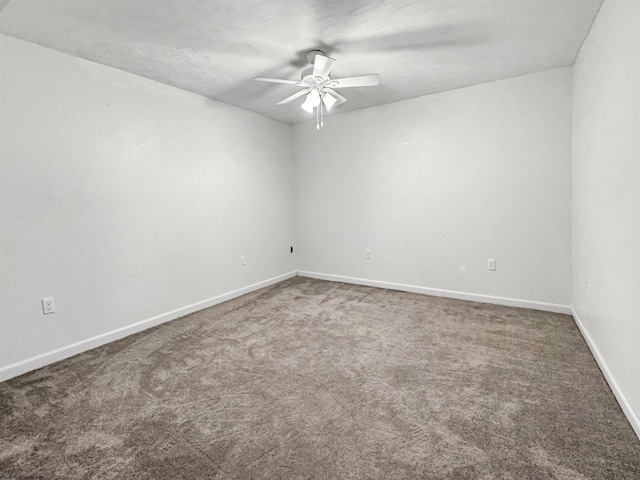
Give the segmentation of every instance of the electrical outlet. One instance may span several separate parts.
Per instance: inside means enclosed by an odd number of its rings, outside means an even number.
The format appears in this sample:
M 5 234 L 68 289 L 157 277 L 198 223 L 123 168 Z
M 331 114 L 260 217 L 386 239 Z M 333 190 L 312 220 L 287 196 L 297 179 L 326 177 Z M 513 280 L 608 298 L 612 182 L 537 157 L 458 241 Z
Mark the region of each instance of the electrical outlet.
M 43 314 L 44 315 L 55 313 L 55 309 L 54 298 L 52 297 L 47 297 L 41 299 Z
M 366 249 L 365 251 L 366 259 L 369 260 L 372 258 L 371 255 L 371 251 L 370 249 Z
M 246 264 L 246 257 L 245 255 L 241 255 L 240 258 L 240 264 L 241 266 L 245 266 Z
M 587 286 L 587 290 L 588 296 L 591 296 L 592 294 L 592 285 L 590 282 Z
M 488 270 L 491 271 L 496 271 L 496 260 L 494 259 L 488 259 Z

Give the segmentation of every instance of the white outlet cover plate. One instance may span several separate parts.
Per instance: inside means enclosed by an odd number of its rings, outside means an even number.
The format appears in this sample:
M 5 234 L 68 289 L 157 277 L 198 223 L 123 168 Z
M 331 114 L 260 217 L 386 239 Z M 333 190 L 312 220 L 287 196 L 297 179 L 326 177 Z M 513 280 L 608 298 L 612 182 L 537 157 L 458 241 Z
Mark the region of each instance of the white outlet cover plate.
M 55 313 L 55 309 L 54 298 L 52 297 L 46 297 L 41 299 L 43 314 L 44 315 Z

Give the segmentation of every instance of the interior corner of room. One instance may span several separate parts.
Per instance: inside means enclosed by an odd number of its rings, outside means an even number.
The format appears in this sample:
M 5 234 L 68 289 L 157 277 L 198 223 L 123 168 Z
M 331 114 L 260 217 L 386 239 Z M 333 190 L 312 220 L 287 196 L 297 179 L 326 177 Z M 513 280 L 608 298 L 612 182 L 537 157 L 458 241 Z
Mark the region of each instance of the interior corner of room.
M 0 372 L 1 381 L 297 275 L 447 297 L 571 314 L 629 421 L 640 437 L 640 250 L 640 144 L 637 137 L 640 124 L 640 1 L 605 0 L 573 64 L 332 115 L 319 133 L 311 121 L 286 122 L 0 33 Z M 55 298 L 54 312 L 44 315 L 42 299 Z

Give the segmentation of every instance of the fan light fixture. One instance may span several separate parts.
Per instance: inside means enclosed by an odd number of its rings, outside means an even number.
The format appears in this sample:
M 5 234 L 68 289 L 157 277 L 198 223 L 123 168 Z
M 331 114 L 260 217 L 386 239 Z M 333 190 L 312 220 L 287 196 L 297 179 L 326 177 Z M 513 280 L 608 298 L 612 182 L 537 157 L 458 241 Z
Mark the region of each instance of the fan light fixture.
M 316 110 L 316 127 L 318 131 L 323 125 L 324 110 L 330 111 L 348 100 L 333 89 L 367 86 L 376 86 L 379 82 L 378 75 L 374 74 L 336 79 L 331 79 L 329 75 L 335 63 L 334 59 L 326 56 L 321 50 L 311 50 L 306 53 L 307 60 L 312 64 L 312 68 L 303 70 L 300 81 L 260 77 L 255 80 L 266 82 L 289 84 L 304 88 L 279 102 L 276 105 L 283 105 L 303 96 L 306 98 L 301 105 L 302 109 L 311 114 Z
M 336 103 L 338 99 L 332 95 L 328 92 L 324 92 L 324 95 L 322 96 L 322 100 L 324 104 L 327 109 L 327 111 L 330 111 Z
M 321 103 L 321 99 L 319 90 L 314 88 L 307 95 L 305 101 L 301 104 L 301 108 L 310 113 L 313 113 L 314 108 L 318 107 Z

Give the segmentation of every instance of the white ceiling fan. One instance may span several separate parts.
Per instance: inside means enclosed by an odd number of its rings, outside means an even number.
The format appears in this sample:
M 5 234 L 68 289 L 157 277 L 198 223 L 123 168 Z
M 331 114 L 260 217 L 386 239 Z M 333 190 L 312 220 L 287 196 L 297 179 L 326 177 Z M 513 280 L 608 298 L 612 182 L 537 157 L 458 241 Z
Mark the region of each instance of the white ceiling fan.
M 333 89 L 368 86 L 375 86 L 379 84 L 379 78 L 377 74 L 364 75 L 337 79 L 330 78 L 330 73 L 335 63 L 335 59 L 327 56 L 320 50 L 311 50 L 306 53 L 306 58 L 312 66 L 302 71 L 301 80 L 291 80 L 261 77 L 257 77 L 256 81 L 290 84 L 303 88 L 299 91 L 275 104 L 282 105 L 306 95 L 306 98 L 300 107 L 311 114 L 316 108 L 316 126 L 318 130 L 323 126 L 324 109 L 329 110 L 344 103 L 348 100 Z

